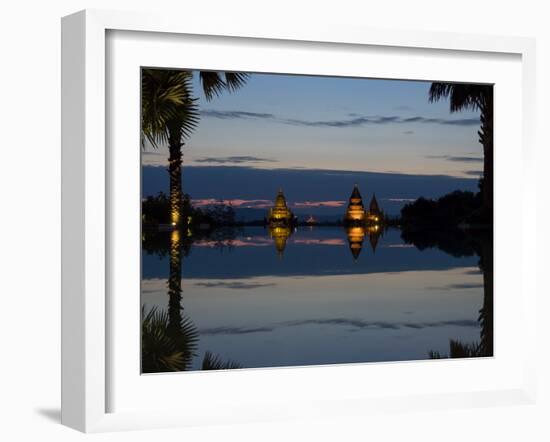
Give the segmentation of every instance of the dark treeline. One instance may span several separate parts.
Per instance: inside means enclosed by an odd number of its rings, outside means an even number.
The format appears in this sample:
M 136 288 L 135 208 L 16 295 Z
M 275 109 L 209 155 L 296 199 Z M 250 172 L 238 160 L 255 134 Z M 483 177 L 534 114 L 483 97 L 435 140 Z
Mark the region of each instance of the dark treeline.
M 235 212 L 232 206 L 221 203 L 216 204 L 204 209 L 192 207 L 189 194 L 183 194 L 181 205 L 181 223 L 180 227 L 201 226 L 224 226 L 235 225 Z M 162 192 L 155 196 L 149 196 L 142 201 L 142 212 L 143 226 L 146 228 L 157 227 L 160 225 L 169 225 L 171 222 L 171 202 L 169 196 Z
M 492 218 L 484 208 L 481 192 L 475 192 L 457 190 L 437 199 L 419 198 L 413 202 L 405 205 L 397 217 L 386 217 L 382 220 L 381 225 L 399 227 L 405 232 L 430 229 L 430 235 L 436 235 L 436 230 L 447 232 L 458 228 L 481 229 L 489 229 L 492 224 Z M 210 230 L 224 227 L 257 226 L 266 224 L 266 219 L 243 221 L 236 220 L 236 214 L 233 207 L 221 201 L 205 208 L 192 207 L 189 195 L 184 194 L 181 205 L 181 222 L 180 227 L 188 227 L 193 228 L 193 235 L 202 230 Z M 149 196 L 142 201 L 142 214 L 144 230 L 156 229 L 164 225 L 170 225 L 171 216 L 170 211 L 171 202 L 168 196 L 161 191 L 157 196 Z M 309 223 L 304 220 L 299 220 L 295 225 L 306 226 L 343 226 L 343 217 L 342 220 Z
M 490 227 L 491 222 L 490 218 L 484 208 L 481 193 L 475 193 L 467 191 L 460 191 L 458 190 L 441 197 L 435 200 L 421 197 L 415 201 L 404 206 L 401 210 L 401 215 L 400 224 L 406 228 L 442 228 L 447 229 L 462 226 Z

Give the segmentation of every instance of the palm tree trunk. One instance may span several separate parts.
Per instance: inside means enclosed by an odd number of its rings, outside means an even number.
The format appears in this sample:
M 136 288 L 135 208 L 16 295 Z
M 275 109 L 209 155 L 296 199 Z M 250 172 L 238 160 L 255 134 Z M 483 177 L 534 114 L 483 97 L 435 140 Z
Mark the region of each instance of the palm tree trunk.
M 181 176 L 182 156 L 183 158 L 182 149 L 183 144 L 181 141 L 181 136 L 179 128 L 172 128 L 169 132 L 169 165 L 170 187 L 170 218 L 172 226 L 179 226 L 181 219 L 182 199 Z
M 168 287 L 169 300 L 168 304 L 169 330 L 175 337 L 179 332 L 180 324 L 182 319 L 181 296 L 181 265 L 180 228 L 182 204 L 181 170 L 183 153 L 182 152 L 181 131 L 179 125 L 175 125 L 169 128 L 169 165 L 170 187 L 170 214 L 171 224 L 176 228 L 171 232 L 170 243 L 170 263 Z
M 492 89 L 487 97 L 486 102 L 482 108 L 481 117 L 480 115 L 481 126 L 478 133 L 480 142 L 483 146 L 484 164 L 483 178 L 481 188 L 483 203 L 483 207 L 490 222 L 492 222 L 493 216 L 493 135 L 493 106 Z

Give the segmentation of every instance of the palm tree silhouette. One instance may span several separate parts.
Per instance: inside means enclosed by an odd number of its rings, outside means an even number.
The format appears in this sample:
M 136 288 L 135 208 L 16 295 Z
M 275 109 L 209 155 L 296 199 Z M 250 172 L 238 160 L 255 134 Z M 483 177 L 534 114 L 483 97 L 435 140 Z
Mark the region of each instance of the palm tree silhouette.
M 169 151 L 170 198 L 171 221 L 172 225 L 179 225 L 181 221 L 181 211 L 183 194 L 181 187 L 181 169 L 183 154 L 184 140 L 188 138 L 196 127 L 199 120 L 199 112 L 197 104 L 197 99 L 193 97 L 192 82 L 192 72 L 183 70 L 149 69 L 142 69 L 141 86 L 141 133 L 142 147 L 146 139 L 155 148 L 162 144 L 167 144 Z M 223 73 L 212 71 L 200 71 L 199 76 L 206 99 L 210 100 L 219 95 L 225 90 L 231 92 L 241 87 L 247 81 L 247 74 L 227 72 Z
M 151 309 L 147 314 L 145 307 L 142 305 L 142 373 L 151 373 L 185 371 L 192 369 L 193 358 L 197 355 L 199 332 L 191 319 L 185 316 L 182 304 L 182 260 L 184 253 L 184 240 L 180 234 L 180 228 L 170 231 L 169 249 L 168 305 L 166 311 L 160 311 L 156 308 Z M 201 366 L 201 370 L 216 370 L 242 368 L 239 364 L 230 360 L 224 361 L 218 356 L 206 351 Z
M 479 140 L 483 147 L 484 163 L 483 177 L 480 181 L 480 188 L 483 198 L 483 203 L 486 214 L 492 220 L 493 202 L 493 89 L 492 85 L 467 84 L 434 82 L 429 89 L 429 98 L 430 102 L 436 102 L 443 98 L 449 98 L 451 112 L 459 112 L 463 110 L 480 110 L 480 128 L 478 132 Z
M 177 333 L 175 333 L 168 313 L 160 311 L 156 308 L 152 308 L 147 314 L 144 306 L 142 306 L 142 353 L 141 357 L 143 373 L 175 372 L 191 370 L 193 357 L 197 355 L 197 350 L 199 338 L 199 333 L 192 321 L 186 317 L 181 317 Z M 222 370 L 243 368 L 240 364 L 231 360 L 224 360 L 218 355 L 206 350 L 201 365 L 201 370 Z
M 480 237 L 479 243 L 476 247 L 479 258 L 479 267 L 482 273 L 483 279 L 483 304 L 479 311 L 478 321 L 480 325 L 480 338 L 479 342 L 465 343 L 458 340 L 451 339 L 449 343 L 449 355 L 443 355 L 437 351 L 432 350 L 428 352 L 430 359 L 439 359 L 443 357 L 456 358 L 485 357 L 492 357 L 494 354 L 494 315 L 493 300 L 494 296 L 493 289 L 493 240 L 492 235 Z
M 153 308 L 147 313 L 142 305 L 142 331 L 141 335 L 142 345 L 142 352 L 141 357 L 143 373 L 172 372 L 188 370 L 191 366 L 192 360 L 196 353 L 198 344 L 199 334 L 193 322 L 189 318 L 181 317 L 177 332 L 175 334 L 174 325 L 170 320 L 168 313 Z

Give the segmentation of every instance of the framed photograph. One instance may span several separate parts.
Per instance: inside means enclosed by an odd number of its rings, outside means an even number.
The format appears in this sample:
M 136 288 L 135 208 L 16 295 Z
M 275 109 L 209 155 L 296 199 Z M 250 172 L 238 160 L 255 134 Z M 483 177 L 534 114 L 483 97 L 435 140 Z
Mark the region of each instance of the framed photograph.
M 364 414 L 373 412 L 529 403 L 534 395 L 535 278 L 525 259 L 535 250 L 534 231 L 526 227 L 535 215 L 531 130 L 534 105 L 534 43 L 530 39 L 310 26 L 298 29 L 277 25 L 238 23 L 214 26 L 205 20 L 183 25 L 176 18 L 102 11 L 85 11 L 63 18 L 63 43 L 62 422 L 84 432 Z

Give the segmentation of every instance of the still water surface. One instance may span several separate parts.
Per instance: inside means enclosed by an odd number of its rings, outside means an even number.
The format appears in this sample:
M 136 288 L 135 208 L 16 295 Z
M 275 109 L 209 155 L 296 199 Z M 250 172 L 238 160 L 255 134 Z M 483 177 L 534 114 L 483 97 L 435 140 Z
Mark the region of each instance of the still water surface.
M 273 234 L 261 227 L 246 227 L 235 234 L 232 240 L 196 239 L 182 251 L 179 246 L 174 263 L 174 250 L 163 253 L 152 252 L 145 244 L 142 256 L 142 302 L 146 311 L 156 306 L 160 310 L 167 310 L 173 288 L 180 292 L 184 315 L 192 321 L 199 333 L 198 345 L 190 369 L 200 369 L 204 354 L 208 351 L 245 368 L 323 364 L 428 359 L 430 350 L 449 355 L 449 340 L 457 340 L 467 344 L 479 342 L 482 329 L 479 319 L 480 311 L 484 306 L 484 278 L 479 266 L 479 257 L 476 253 L 452 255 L 435 247 L 420 249 L 404 242 L 398 229 L 387 230 L 383 235 L 358 235 L 339 227 L 300 227 L 289 236 Z

